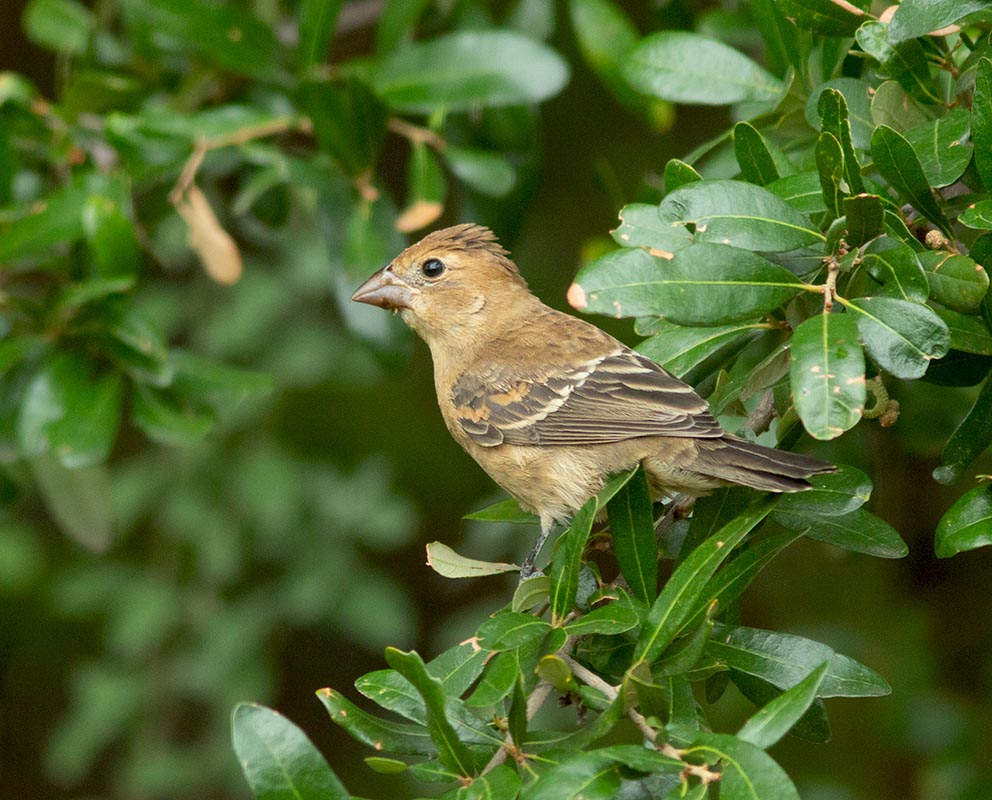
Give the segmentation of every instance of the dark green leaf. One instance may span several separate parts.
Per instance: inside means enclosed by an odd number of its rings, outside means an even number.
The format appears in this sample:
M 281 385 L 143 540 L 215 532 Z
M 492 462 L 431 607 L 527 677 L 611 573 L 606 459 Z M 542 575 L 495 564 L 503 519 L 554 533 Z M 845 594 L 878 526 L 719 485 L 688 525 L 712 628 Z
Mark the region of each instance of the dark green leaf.
M 537 515 L 522 510 L 516 500 L 508 499 L 496 503 L 478 511 L 465 515 L 464 519 L 476 520 L 490 522 L 504 522 L 518 524 L 540 524 Z
M 170 385 L 175 375 L 175 366 L 170 359 L 170 354 L 161 332 L 136 311 L 132 310 L 109 326 L 106 332 L 111 336 L 106 344 L 107 350 L 135 380 L 163 387 Z
M 494 706 L 505 698 L 511 692 L 518 677 L 522 674 L 533 675 L 538 659 L 539 648 L 536 641 L 517 649 L 498 653 L 489 660 L 475 689 L 464 703 L 470 708 L 486 708 Z
M 886 125 L 879 125 L 871 136 L 871 151 L 877 169 L 896 191 L 911 202 L 917 209 L 950 236 L 950 227 L 944 212 L 936 201 L 918 157 L 911 144 L 897 131 Z
M 134 226 L 113 199 L 104 196 L 94 195 L 87 199 L 82 209 L 83 230 L 98 274 L 107 277 L 131 277 L 136 275 L 140 267 L 140 246 Z
M 968 257 L 943 251 L 928 251 L 917 255 L 918 260 L 928 277 L 930 288 L 930 297 L 942 305 L 955 311 L 967 314 L 976 312 L 989 289 L 989 277 L 984 268 Z
M 825 440 L 835 438 L 856 425 L 862 416 L 866 398 L 865 359 L 858 337 L 857 325 L 851 314 L 821 313 L 801 323 L 795 331 L 790 343 L 790 384 L 796 410 L 806 429 L 814 438 Z
M 828 0 L 780 0 L 779 6 L 783 14 L 790 19 L 801 29 L 828 36 L 851 36 L 866 18 L 864 11 L 857 4 L 846 2 L 842 4 Z
M 992 191 L 992 60 L 984 56 L 979 60 L 976 72 L 974 94 L 971 113 L 971 135 L 974 146 L 975 164 L 987 191 Z
M 168 361 L 174 370 L 173 387 L 189 397 L 210 405 L 219 414 L 229 411 L 250 400 L 266 396 L 274 390 L 273 377 L 267 373 L 240 368 L 201 357 L 179 349 L 172 349 L 168 355 Z
M 430 41 L 411 44 L 386 55 L 372 73 L 372 86 L 393 110 L 426 114 L 437 109 L 463 111 L 475 108 L 542 102 L 559 93 L 569 79 L 569 66 L 555 51 L 529 37 L 507 30 L 477 30 L 451 33 Z
M 470 187 L 481 194 L 493 197 L 504 197 L 516 186 L 516 173 L 505 157 L 500 154 L 475 148 L 448 144 L 441 152 L 453 174 Z
M 914 252 L 909 246 L 890 236 L 886 236 L 874 241 L 866 248 L 863 263 L 870 275 L 882 284 L 881 294 L 917 303 L 925 303 L 930 296 L 930 283 Z
M 40 257 L 48 254 L 56 247 L 67 245 L 79 239 L 83 233 L 82 213 L 88 194 L 83 182 L 78 181 L 70 184 L 33 206 L 27 214 L 0 231 L 0 264 L 7 266 L 11 263 Z
M 784 177 L 765 187 L 775 194 L 796 210 L 804 214 L 817 214 L 826 210 L 819 173 L 815 172 L 805 172 Z
M 880 696 L 890 693 L 891 688 L 877 673 L 853 660 L 835 653 L 827 645 L 794 635 L 745 627 L 720 627 L 710 640 L 707 650 L 711 655 L 732 668 L 761 679 L 781 689 L 790 689 L 825 661 L 830 661 L 830 666 L 818 692 L 819 697 L 847 696 L 852 697 Z
M 948 309 L 939 308 L 935 311 L 947 327 L 950 335 L 950 345 L 954 350 L 986 356 L 992 356 L 992 333 L 982 318 L 978 316 L 961 314 Z
M 212 429 L 215 423 L 215 415 L 208 410 L 188 401 L 188 399 L 172 391 L 162 390 L 146 385 L 136 384 L 132 405 L 133 422 L 152 440 L 167 445 L 188 445 L 202 440 Z
M 440 681 L 446 694 L 455 697 L 459 696 L 471 685 L 481 672 L 485 663 L 486 653 L 474 647 L 472 643 L 462 643 L 448 649 L 427 663 L 428 672 Z
M 92 11 L 81 3 L 71 0 L 32 0 L 25 8 L 22 17 L 24 32 L 29 39 L 36 44 L 54 51 L 79 56 L 84 55 L 89 45 L 90 39 L 96 28 L 96 19 Z
M 53 453 L 64 466 L 71 469 L 95 464 L 106 460 L 115 441 L 120 418 L 122 381 L 119 374 L 110 372 L 94 376 L 94 368 L 87 360 L 71 353 L 58 353 L 46 362 L 27 387 L 18 418 L 18 440 L 24 455 L 35 456 L 48 452 Z
M 847 194 L 844 185 L 845 166 L 843 152 L 840 142 L 830 133 L 820 133 L 815 148 L 815 157 L 825 206 L 833 219 L 843 214 L 843 202 Z
M 843 95 L 848 111 L 848 118 L 853 146 L 864 151 L 868 149 L 874 125 L 869 96 L 869 86 L 866 82 L 852 78 L 843 77 L 830 80 L 816 87 L 812 92 L 806 106 L 806 119 L 812 127 L 819 129 L 822 123 L 819 102 L 821 95 L 831 89 L 838 91 Z M 827 130 L 836 136 L 840 126 L 839 117 L 834 117 L 830 123 L 835 126 Z M 835 105 L 835 110 L 839 115 L 840 109 Z
M 705 758 L 710 762 L 719 759 L 722 766 L 722 773 L 720 781 L 720 800 L 799 800 L 799 794 L 785 771 L 762 750 L 750 743 L 731 735 L 699 732 L 692 746 L 685 751 L 685 756 L 690 758 L 694 755 Z
M 652 499 L 646 474 L 641 467 L 607 505 L 613 541 L 613 547 L 621 572 L 634 595 L 649 606 L 654 600 L 657 592 L 658 570 L 658 556 L 654 525 Z
M 807 537 L 847 550 L 882 558 L 903 558 L 908 552 L 908 548 L 897 532 L 885 522 L 861 507 L 842 515 L 823 515 L 805 512 L 776 512 L 775 520 L 784 526 L 797 531 L 803 531 Z
M 876 88 L 871 100 L 871 118 L 876 126 L 886 125 L 902 133 L 924 124 L 930 120 L 929 115 L 925 113 L 913 97 L 895 80 L 887 80 Z
M 859 194 L 853 197 L 846 197 L 843 202 L 843 213 L 846 219 L 847 227 L 847 233 L 845 237 L 847 244 L 853 247 L 861 246 L 881 235 L 884 231 L 884 210 L 879 195 Z
M 683 224 L 677 221 L 661 218 L 658 205 L 638 203 L 632 203 L 623 207 L 619 214 L 620 226 L 610 233 L 614 240 L 623 247 L 638 247 L 645 248 L 658 254 L 662 252 L 671 253 L 692 243 L 692 235 Z
M 690 371 L 718 353 L 746 344 L 756 332 L 767 329 L 767 322 L 751 322 L 713 327 L 685 327 L 659 318 L 650 320 L 650 325 L 638 325 L 638 333 L 653 335 L 637 346 L 636 350 L 652 359 L 679 377 L 684 378 Z
M 980 392 L 969 412 L 948 440 L 943 450 L 941 466 L 933 470 L 933 476 L 938 482 L 946 484 L 954 483 L 961 479 L 970 465 L 992 442 L 992 380 L 986 379 Z
M 666 649 L 689 618 L 697 601 L 704 592 L 710 579 L 720 565 L 751 530 L 765 518 L 774 506 L 774 502 L 767 502 L 742 512 L 696 548 L 675 570 L 652 607 L 637 644 L 634 661 L 652 662 Z
M 472 756 L 466 745 L 459 739 L 446 713 L 444 690 L 440 682 L 429 674 L 420 656 L 414 652 L 403 652 L 391 647 L 386 649 L 385 656 L 387 663 L 405 677 L 420 693 L 425 703 L 427 711 L 427 727 L 438 751 L 438 756 L 442 764 L 464 776 L 474 774 Z
M 988 0 L 904 0 L 898 5 L 889 25 L 888 36 L 894 42 L 899 42 L 924 35 L 955 23 L 974 12 L 988 9 Z
M 298 727 L 277 712 L 255 703 L 240 703 L 232 712 L 232 735 L 233 745 L 246 779 L 256 800 L 349 800 L 350 794 L 329 766 L 323 756 Z
M 552 560 L 551 569 L 552 584 L 550 594 L 550 601 L 553 620 L 562 620 L 572 609 L 575 603 L 579 580 L 579 572 L 582 562 L 582 556 L 591 531 L 597 508 L 597 498 L 590 498 L 575 515 L 570 526 L 561 536 Z
M 772 516 L 774 520 L 778 513 L 813 514 L 824 516 L 834 516 L 846 514 L 862 506 L 870 498 L 872 483 L 868 476 L 856 468 L 845 465 L 838 465 L 836 472 L 812 476 L 809 480 L 812 486 L 810 490 L 783 496 Z
M 822 133 L 830 133 L 842 146 L 848 194 L 861 194 L 864 190 L 859 161 L 853 145 L 852 132 L 846 98 L 838 89 L 827 88 L 819 95 L 818 108 Z
M 958 221 L 971 228 L 981 230 L 992 230 L 992 200 L 984 200 L 969 206 L 960 216 Z
M 781 177 L 772 155 L 767 144 L 759 131 L 748 122 L 739 122 L 734 128 L 733 136 L 735 156 L 740 167 L 742 175 L 746 181 L 758 185 L 765 186 Z
M 418 724 L 426 724 L 426 708 L 422 698 L 410 682 L 394 669 L 383 669 L 367 673 L 355 680 L 355 687 L 360 693 L 380 706 Z
M 666 192 L 673 192 L 685 185 L 702 179 L 701 175 L 690 165 L 678 159 L 670 159 L 666 164 L 664 171 L 664 184 Z
M 66 468 L 54 453 L 50 452 L 27 459 L 47 509 L 64 533 L 85 547 L 98 552 L 105 551 L 111 544 L 114 532 L 114 525 L 111 496 L 111 481 L 105 465 L 101 464 L 71 469 Z
M 620 317 L 658 315 L 680 324 L 710 326 L 748 320 L 779 306 L 798 291 L 800 283 L 790 272 L 748 251 L 715 244 L 696 244 L 677 252 L 671 261 L 656 258 L 641 250 L 627 249 L 611 253 L 583 267 L 575 279 L 581 291 L 570 290 L 572 300 L 577 293 L 584 304 L 573 302 L 580 310 Z
M 518 612 L 501 611 L 491 617 L 479 627 L 477 634 L 479 646 L 490 651 L 497 651 L 514 649 L 543 638 L 549 631 L 551 627 L 547 621 L 535 616 Z
M 377 750 L 400 754 L 435 755 L 436 750 L 428 732 L 423 726 L 383 720 L 364 711 L 333 690 L 326 688 L 318 691 L 317 696 L 324 705 L 333 721 L 348 732 L 355 739 Z
M 357 176 L 369 168 L 375 161 L 386 132 L 386 110 L 363 83 L 354 79 L 338 84 L 310 79 L 301 83 L 298 92 L 299 103 L 311 120 L 318 147 L 335 159 L 345 172 L 352 176 Z
M 521 778 L 515 768 L 505 764 L 501 764 L 484 775 L 474 777 L 470 785 L 459 787 L 454 794 L 451 800 L 516 800 L 520 791 Z M 447 793 L 444 798 L 448 799 Z
M 968 140 L 970 125 L 970 116 L 965 108 L 957 108 L 932 121 L 913 127 L 905 132 L 905 137 L 917 154 L 929 182 L 932 186 L 939 187 L 949 186 L 961 177 L 971 158 L 973 150 L 972 144 Z
M 427 553 L 428 565 L 443 577 L 454 578 L 472 578 L 505 573 L 519 570 L 518 566 L 514 564 L 482 561 L 462 556 L 451 548 L 438 541 L 427 544 Z
M 896 80 L 915 97 L 932 103 L 941 102 L 932 83 L 925 50 L 919 41 L 911 40 L 895 44 L 890 41 L 888 25 L 872 20 L 863 24 L 856 33 L 856 39 L 863 50 L 882 64 L 883 70 Z
M 636 108 L 644 102 L 623 78 L 622 73 L 623 60 L 640 39 L 637 29 L 628 17 L 610 0 L 570 0 L 568 7 L 571 22 L 577 43 L 585 60 L 609 89 L 612 95 L 632 108 Z
M 408 770 L 410 766 L 406 762 L 396 759 L 372 756 L 362 759 L 368 767 L 379 774 L 399 774 Z
M 909 379 L 922 376 L 931 360 L 945 355 L 950 347 L 950 334 L 947 327 L 936 313 L 926 306 L 889 297 L 858 298 L 844 303 L 848 309 L 853 311 L 864 346 L 879 366 L 897 377 Z
M 411 38 L 413 29 L 424 10 L 429 4 L 429 0 L 387 0 L 381 13 L 376 31 L 376 52 L 380 54 L 388 53 L 400 47 L 403 43 Z
M 570 752 L 564 760 L 542 771 L 539 779 L 525 787 L 520 796 L 520 800 L 614 800 L 621 785 L 619 773 L 621 765 L 616 758 L 594 751 L 587 752 Z
M 695 33 L 667 31 L 646 36 L 628 55 L 623 65 L 623 77 L 639 92 L 674 102 L 722 105 L 743 102 L 771 102 L 778 98 L 783 88 L 782 83 L 745 55 L 723 43 Z
M 338 15 L 344 0 L 302 0 L 299 22 L 299 57 L 301 66 L 305 69 L 322 62 L 326 59 L 328 46 L 332 38 Z
M 569 623 L 565 629 L 571 635 L 578 636 L 595 633 L 610 635 L 622 633 L 635 628 L 639 622 L 638 614 L 629 603 L 612 602 L 606 605 L 598 607 Z
M 692 226 L 694 241 L 730 245 L 751 250 L 774 252 L 787 251 L 824 241 L 823 235 L 804 215 L 796 211 L 776 195 L 761 187 L 737 181 L 712 181 L 708 180 L 691 183 L 667 195 L 660 205 L 660 213 L 663 219 L 677 220 Z
M 983 485 L 971 490 L 958 499 L 942 518 L 937 528 L 935 540 L 935 551 L 937 556 L 941 558 L 949 557 L 961 552 L 992 544 L 992 485 Z
M 751 15 L 765 43 L 774 74 L 784 74 L 789 65 L 800 71 L 805 68 L 806 61 L 801 42 L 804 38 L 794 24 L 788 20 L 774 0 L 753 0 L 750 7 Z

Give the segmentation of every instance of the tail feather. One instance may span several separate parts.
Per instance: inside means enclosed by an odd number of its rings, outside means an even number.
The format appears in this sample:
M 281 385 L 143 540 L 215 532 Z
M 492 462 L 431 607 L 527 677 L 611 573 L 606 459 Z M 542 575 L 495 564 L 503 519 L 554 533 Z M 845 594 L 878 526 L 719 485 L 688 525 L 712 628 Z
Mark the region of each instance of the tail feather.
M 810 456 L 770 448 L 733 437 L 727 436 L 713 442 L 713 447 L 700 448 L 694 469 L 707 475 L 760 490 L 776 492 L 794 492 L 810 489 L 808 480 L 809 476 L 837 471 L 836 467 L 829 463 Z

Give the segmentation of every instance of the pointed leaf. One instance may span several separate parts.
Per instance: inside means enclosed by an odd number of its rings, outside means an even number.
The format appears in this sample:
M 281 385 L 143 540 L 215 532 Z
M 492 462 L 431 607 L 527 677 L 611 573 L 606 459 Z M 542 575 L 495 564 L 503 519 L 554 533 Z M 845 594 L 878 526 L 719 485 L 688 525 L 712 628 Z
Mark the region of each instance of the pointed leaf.
M 684 752 L 688 758 L 694 755 L 705 758 L 709 762 L 719 759 L 721 765 L 720 796 L 722 800 L 799 800 L 799 795 L 793 783 L 783 769 L 762 750 L 750 743 L 731 735 L 700 732 L 691 746 Z
M 678 159 L 671 159 L 665 164 L 664 175 L 664 181 L 665 191 L 669 193 L 675 191 L 683 186 L 693 182 L 703 180 L 698 171 L 690 165 Z
M 835 438 L 856 425 L 862 416 L 866 399 L 865 360 L 858 338 L 857 325 L 850 314 L 822 313 L 804 321 L 795 331 L 790 343 L 790 383 L 796 410 L 806 429 L 814 438 L 825 440 Z
M 992 230 L 992 200 L 984 200 L 971 205 L 959 216 L 959 221 L 968 227 L 979 230 Z
M 652 498 L 646 474 L 640 467 L 632 479 L 607 504 L 615 554 L 622 573 L 634 595 L 643 602 L 650 605 L 654 600 L 657 592 L 658 570 L 658 553 L 654 525 Z
M 301 66 L 307 68 L 324 61 L 327 56 L 328 46 L 333 36 L 336 20 L 344 0 L 303 0 L 300 11 L 299 26 L 299 55 Z
M 375 750 L 401 754 L 428 755 L 436 755 L 436 749 L 430 735 L 424 726 L 383 720 L 364 711 L 332 689 L 326 688 L 318 691 L 317 696 L 324 705 L 333 721 L 348 732 L 352 737 Z
M 934 479 L 941 483 L 950 484 L 961 479 L 973 461 L 992 444 L 992 380 L 986 379 L 979 394 L 967 415 L 948 440 L 943 450 L 941 466 L 935 469 L 933 473 Z
M 819 135 L 815 149 L 815 157 L 825 205 L 832 218 L 840 216 L 843 212 L 843 202 L 847 194 L 845 189 L 844 178 L 845 170 L 843 152 L 840 142 L 830 133 L 825 132 Z
M 716 354 L 746 345 L 758 331 L 767 330 L 767 322 L 748 322 L 712 327 L 691 327 L 678 325 L 665 319 L 658 318 L 639 323 L 636 327 L 638 334 L 652 336 L 639 344 L 635 349 L 658 363 L 677 376 L 684 379 L 689 372 Z
M 970 126 L 970 116 L 965 108 L 957 108 L 932 121 L 913 127 L 905 132 L 905 137 L 919 157 L 923 169 L 930 184 L 936 187 L 949 186 L 960 178 L 970 162 L 974 146 L 968 141 Z
M 877 169 L 895 190 L 949 236 L 951 232 L 947 218 L 934 196 L 919 159 L 911 144 L 897 131 L 886 125 L 881 125 L 875 129 L 871 139 L 871 151 Z
M 864 10 L 858 7 L 858 3 L 846 2 L 840 3 L 833 0 L 780 0 L 779 5 L 784 15 L 790 19 L 802 30 L 808 30 L 818 34 L 830 36 L 851 36 L 866 18 Z
M 845 237 L 847 244 L 853 247 L 862 245 L 880 236 L 884 231 L 884 210 L 879 195 L 862 194 L 844 198 L 842 210 L 847 222 L 847 233 Z
M 935 554 L 941 558 L 946 558 L 961 552 L 992 544 L 992 485 L 982 485 L 966 493 L 945 513 L 937 527 L 935 542 Z
M 590 498 L 576 514 L 570 526 L 561 536 L 551 564 L 551 572 L 552 584 L 550 594 L 550 600 L 553 620 L 560 621 L 572 610 L 576 600 L 582 556 L 591 531 L 597 508 L 597 498 Z
M 516 500 L 508 499 L 493 504 L 481 510 L 465 515 L 464 519 L 492 522 L 504 522 L 518 524 L 540 524 L 537 515 L 522 510 Z
M 767 144 L 759 131 L 748 122 L 739 122 L 734 128 L 733 136 L 735 156 L 745 180 L 756 185 L 765 186 L 781 177 L 772 155 Z
M 835 516 L 846 514 L 862 506 L 871 497 L 872 483 L 866 474 L 849 465 L 838 465 L 836 472 L 812 476 L 809 480 L 812 486 L 810 490 L 783 496 L 772 515 L 773 520 L 778 513 L 813 514 Z
M 908 548 L 895 529 L 881 519 L 861 507 L 842 515 L 823 515 L 805 512 L 782 512 L 776 514 L 775 520 L 784 526 L 802 532 L 809 538 L 851 551 L 882 558 L 903 558 L 909 553 Z
M 921 304 L 926 302 L 930 295 L 930 283 L 913 250 L 906 244 L 890 236 L 885 236 L 873 242 L 866 248 L 863 263 L 870 275 L 882 284 L 881 294 Z
M 859 162 L 853 144 L 852 133 L 847 102 L 843 94 L 837 89 L 827 88 L 818 97 L 818 111 L 820 118 L 821 132 L 830 134 L 841 144 L 848 192 L 852 194 L 858 194 L 864 191 Z
M 975 84 L 971 115 L 971 134 L 974 145 L 975 164 L 987 192 L 992 190 L 992 60 L 983 56 L 978 63 L 975 79 Z M 0 255 L 0 261 L 4 260 Z
M 435 541 L 427 545 L 427 563 L 436 572 L 444 577 L 453 578 L 473 578 L 519 571 L 519 565 L 495 562 L 488 562 L 464 557 L 443 543 Z

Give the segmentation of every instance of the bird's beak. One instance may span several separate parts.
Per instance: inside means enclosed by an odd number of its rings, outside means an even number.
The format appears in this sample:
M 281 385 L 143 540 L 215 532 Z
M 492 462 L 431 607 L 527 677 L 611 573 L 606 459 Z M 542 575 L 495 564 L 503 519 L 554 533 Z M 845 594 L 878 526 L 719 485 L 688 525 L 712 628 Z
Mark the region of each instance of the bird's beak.
M 375 273 L 355 291 L 351 300 L 391 310 L 411 308 L 413 293 L 410 286 L 392 272 L 388 266 Z

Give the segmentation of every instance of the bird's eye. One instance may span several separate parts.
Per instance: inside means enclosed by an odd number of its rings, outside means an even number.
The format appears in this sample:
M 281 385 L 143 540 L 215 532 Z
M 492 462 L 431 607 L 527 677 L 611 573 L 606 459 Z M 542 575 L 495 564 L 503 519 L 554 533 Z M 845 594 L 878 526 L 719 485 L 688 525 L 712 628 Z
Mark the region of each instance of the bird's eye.
M 423 262 L 421 269 L 422 273 L 428 278 L 437 278 L 445 271 L 446 265 L 440 259 L 434 258 L 430 258 Z

